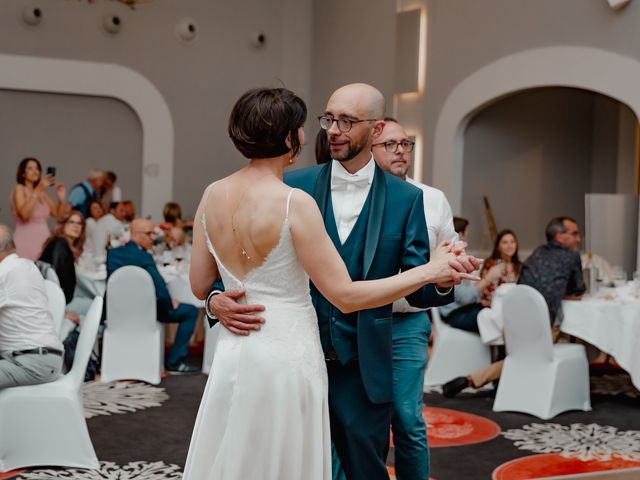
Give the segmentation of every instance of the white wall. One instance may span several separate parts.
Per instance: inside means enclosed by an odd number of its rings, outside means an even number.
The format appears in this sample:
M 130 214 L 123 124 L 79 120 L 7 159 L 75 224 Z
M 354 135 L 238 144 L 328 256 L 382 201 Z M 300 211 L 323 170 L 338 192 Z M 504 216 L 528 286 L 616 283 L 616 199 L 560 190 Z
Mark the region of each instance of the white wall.
M 159 0 L 139 6 L 134 10 L 113 1 L 82 2 L 62 0 L 3 0 L 0 4 L 0 53 L 104 62 L 124 65 L 140 73 L 156 86 L 169 106 L 175 130 L 175 165 L 173 181 L 173 199 L 179 201 L 187 215 L 193 214 L 205 185 L 244 165 L 244 160 L 235 150 L 227 135 L 226 128 L 229 111 L 240 94 L 251 87 L 284 85 L 298 92 L 308 102 L 311 85 L 311 0 L 245 0 L 241 2 L 213 2 L 209 0 Z M 184 18 L 194 19 L 199 36 L 190 44 L 179 41 L 174 32 L 177 23 Z M 44 14 L 42 23 L 36 27 L 24 26 L 19 15 L 26 5 L 38 5 Z M 102 124 L 93 113 L 75 132 L 79 136 L 90 138 L 105 133 Z M 73 153 L 87 162 L 77 164 L 77 181 L 84 176 L 88 167 L 94 166 L 92 149 L 83 145 Z M 110 36 L 100 26 L 106 14 L 118 14 L 124 23 L 121 32 Z M 255 49 L 250 42 L 252 32 L 264 32 L 267 41 L 263 48 Z M 121 132 L 127 142 L 139 141 L 138 132 Z M 12 158 L 7 166 L 3 157 L 3 164 L 13 176 L 17 165 Z M 0 200 L 0 209 L 8 210 L 8 191 Z M 37 116 L 38 109 L 24 112 L 26 116 Z M 97 165 L 121 173 L 111 164 Z M 46 102 L 39 106 L 46 111 L 49 107 Z M 47 145 L 42 146 L 46 156 Z

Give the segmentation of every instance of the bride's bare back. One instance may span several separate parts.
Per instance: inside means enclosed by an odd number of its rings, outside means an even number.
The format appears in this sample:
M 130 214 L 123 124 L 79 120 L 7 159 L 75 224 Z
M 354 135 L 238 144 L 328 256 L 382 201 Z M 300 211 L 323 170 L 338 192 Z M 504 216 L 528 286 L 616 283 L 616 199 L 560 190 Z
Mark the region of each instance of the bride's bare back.
M 242 170 L 210 186 L 204 200 L 202 208 L 208 236 L 220 260 L 229 271 L 240 281 L 251 271 L 262 265 L 269 254 L 279 243 L 285 218 L 286 202 L 290 189 L 272 174 L 257 178 Z

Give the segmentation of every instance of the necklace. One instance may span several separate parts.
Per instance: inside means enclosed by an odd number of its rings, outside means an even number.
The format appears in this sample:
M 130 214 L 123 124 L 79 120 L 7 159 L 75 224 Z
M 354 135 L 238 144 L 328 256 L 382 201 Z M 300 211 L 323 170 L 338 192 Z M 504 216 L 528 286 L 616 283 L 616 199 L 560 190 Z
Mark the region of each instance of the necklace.
M 236 241 L 240 247 L 241 253 L 247 260 L 251 260 L 252 257 L 248 253 L 238 235 L 235 221 L 235 217 L 236 213 L 244 198 L 247 192 L 252 185 L 249 185 L 243 190 L 237 203 L 231 214 L 231 223 L 232 231 Z M 252 183 L 253 185 L 263 178 L 273 174 L 269 172 L 255 179 Z M 227 204 L 229 201 L 229 187 L 227 182 L 226 189 L 226 194 Z

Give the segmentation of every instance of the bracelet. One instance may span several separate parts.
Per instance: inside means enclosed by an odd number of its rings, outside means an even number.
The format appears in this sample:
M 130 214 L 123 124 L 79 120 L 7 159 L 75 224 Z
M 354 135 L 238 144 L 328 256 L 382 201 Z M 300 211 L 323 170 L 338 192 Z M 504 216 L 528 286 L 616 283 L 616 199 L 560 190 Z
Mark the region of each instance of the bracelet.
M 221 290 L 213 289 L 208 295 L 205 301 L 205 312 L 207 316 L 208 317 L 213 320 L 218 320 L 218 317 L 210 310 L 209 303 L 211 298 L 215 295 L 222 293 L 222 291 Z

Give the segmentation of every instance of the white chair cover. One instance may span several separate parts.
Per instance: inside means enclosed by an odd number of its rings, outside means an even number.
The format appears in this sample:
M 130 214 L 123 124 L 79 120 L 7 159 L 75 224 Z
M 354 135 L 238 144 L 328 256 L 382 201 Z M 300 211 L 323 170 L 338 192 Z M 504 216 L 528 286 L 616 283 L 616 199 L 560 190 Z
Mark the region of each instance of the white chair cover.
M 118 268 L 110 277 L 107 284 L 106 328 L 104 332 L 101 371 L 101 382 L 107 382 L 124 379 L 135 379 L 154 384 L 160 383 L 164 365 L 164 327 L 157 321 L 155 288 L 151 276 L 143 269 L 134 265 Z
M 62 333 L 63 328 L 66 303 L 65 295 L 59 285 L 50 280 L 46 279 L 44 281 L 48 299 L 49 310 L 52 315 L 54 329 L 57 336 L 63 340 Z
M 503 304 L 504 331 L 508 354 L 505 361 L 493 407 L 493 411 L 514 411 L 526 413 L 545 419 L 549 419 L 562 412 L 570 410 L 591 410 L 590 398 L 588 364 L 584 345 L 563 343 L 553 345 L 548 310 L 545 300 L 539 292 L 529 286 L 517 285 L 506 294 Z
M 85 419 L 81 393 L 80 391 L 91 352 L 95 343 L 103 305 L 102 297 L 96 297 L 83 321 L 72 368 L 68 373 L 53 382 L 37 385 L 13 387 L 0 390 L 0 471 L 4 472 L 19 468 L 49 465 L 93 469 L 100 467 L 90 438 Z
M 482 342 L 479 335 L 449 326 L 441 319 L 437 307 L 430 310 L 434 326 L 434 344 L 425 375 L 424 388 L 441 385 L 459 376 L 465 376 L 490 364 L 491 358 L 489 347 Z

